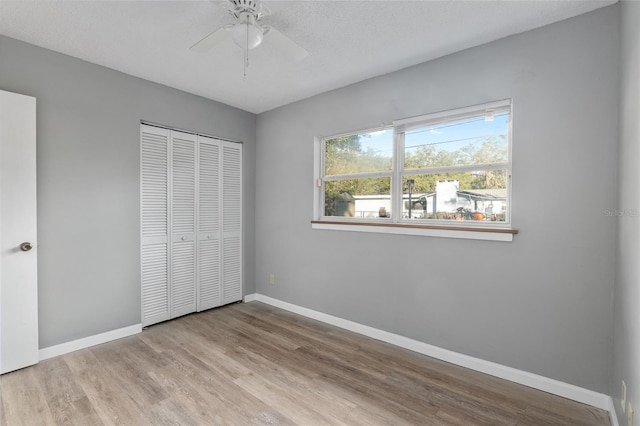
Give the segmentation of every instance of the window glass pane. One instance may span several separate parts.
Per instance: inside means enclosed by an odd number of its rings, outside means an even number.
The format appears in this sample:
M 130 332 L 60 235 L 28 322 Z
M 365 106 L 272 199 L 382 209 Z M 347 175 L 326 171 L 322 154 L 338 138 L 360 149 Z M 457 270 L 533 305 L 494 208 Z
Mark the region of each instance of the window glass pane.
M 325 216 L 355 217 L 359 218 L 390 217 L 391 210 L 390 187 L 390 177 L 384 177 L 382 178 L 354 179 L 333 181 L 325 182 Z
M 405 169 L 453 166 L 460 165 L 474 165 L 504 163 L 508 162 L 508 112 L 498 114 L 478 117 L 461 121 L 444 123 L 414 130 L 405 133 Z
M 473 222 L 484 221 L 504 222 L 506 218 L 507 207 L 507 170 L 482 170 L 482 171 L 440 174 L 428 174 L 408 176 L 403 178 L 403 218 L 469 221 Z
M 376 172 L 391 171 L 392 167 L 393 141 L 393 129 L 377 131 L 333 138 L 325 140 L 325 176 L 369 172 Z

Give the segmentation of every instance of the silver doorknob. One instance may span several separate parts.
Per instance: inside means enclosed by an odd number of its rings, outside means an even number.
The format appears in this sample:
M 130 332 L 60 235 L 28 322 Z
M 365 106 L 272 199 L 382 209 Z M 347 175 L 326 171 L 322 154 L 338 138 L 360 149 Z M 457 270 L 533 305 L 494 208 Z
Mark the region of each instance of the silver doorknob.
M 20 250 L 25 251 L 25 252 L 29 251 L 33 248 L 31 243 L 29 242 L 22 242 L 24 243 L 20 244 Z

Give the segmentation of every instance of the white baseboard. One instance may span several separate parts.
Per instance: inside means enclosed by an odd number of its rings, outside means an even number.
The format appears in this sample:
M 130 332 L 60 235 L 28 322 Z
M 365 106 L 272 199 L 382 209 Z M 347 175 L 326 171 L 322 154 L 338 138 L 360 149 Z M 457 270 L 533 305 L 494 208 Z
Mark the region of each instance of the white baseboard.
M 611 412 L 613 407 L 610 396 L 563 382 L 481 359 L 462 354 L 361 324 L 296 305 L 256 293 L 245 297 L 245 301 L 258 301 L 310 318 L 376 339 L 438 359 L 457 365 L 527 386 Z M 615 418 L 615 409 L 611 416 Z M 617 426 L 617 422 L 611 425 Z
M 244 298 L 244 303 L 248 303 L 256 300 L 256 293 L 252 293 L 254 294 L 245 295 Z
M 93 346 L 100 344 L 105 343 L 125 337 L 139 333 L 143 330 L 141 324 L 134 325 L 114 330 L 64 343 L 44 348 L 39 350 L 39 359 L 40 361 Z

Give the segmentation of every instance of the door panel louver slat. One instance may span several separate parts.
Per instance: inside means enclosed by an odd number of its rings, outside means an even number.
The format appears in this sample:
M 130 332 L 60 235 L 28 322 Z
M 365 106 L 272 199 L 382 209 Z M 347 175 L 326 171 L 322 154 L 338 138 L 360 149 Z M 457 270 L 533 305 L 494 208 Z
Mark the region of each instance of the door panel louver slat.
M 192 233 L 195 232 L 195 142 L 173 138 L 173 150 L 172 165 L 173 169 L 172 192 L 173 196 L 172 201 L 172 234 Z
M 238 148 L 225 146 L 223 149 L 223 195 L 224 199 L 223 224 L 223 228 L 225 232 L 232 231 L 240 231 L 241 227 L 241 162 L 240 150 Z
M 172 317 L 183 315 L 195 311 L 195 246 L 193 241 L 173 243 L 172 250 Z
M 223 263 L 224 267 L 223 272 L 223 302 L 226 304 L 242 299 L 241 264 L 241 248 L 240 239 L 237 237 L 230 237 L 228 238 L 224 238 L 223 245 Z
M 154 135 L 146 132 L 142 132 L 141 142 L 142 146 L 141 154 L 142 186 L 141 192 L 142 196 L 141 211 L 142 209 L 142 237 L 163 236 L 167 236 L 167 138 Z
M 219 146 L 207 144 L 200 144 L 200 167 L 199 180 L 200 186 L 199 197 L 199 233 L 207 232 L 216 235 L 219 231 L 219 211 L 220 207 L 219 182 Z
M 169 319 L 170 314 L 169 309 L 167 270 L 167 244 L 158 244 L 143 246 L 142 251 L 142 283 L 143 319 L 153 319 L 155 322 Z
M 199 281 L 200 289 L 198 307 L 199 311 L 222 305 L 220 290 L 220 243 L 219 239 L 212 239 L 210 240 L 204 240 L 200 242 L 199 253 Z

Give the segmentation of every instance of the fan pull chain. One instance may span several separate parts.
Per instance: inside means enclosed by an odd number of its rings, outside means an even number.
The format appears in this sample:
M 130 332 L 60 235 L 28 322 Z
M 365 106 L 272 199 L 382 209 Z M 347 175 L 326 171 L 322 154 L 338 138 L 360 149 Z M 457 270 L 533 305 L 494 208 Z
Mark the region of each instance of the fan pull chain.
M 247 69 L 249 65 L 249 25 L 245 25 L 246 27 L 246 45 L 244 51 L 244 64 L 243 81 L 246 81 L 247 71 Z
M 247 74 L 248 60 L 248 50 L 245 49 L 244 54 L 244 58 L 243 62 L 244 66 L 243 73 L 243 81 L 246 81 Z

